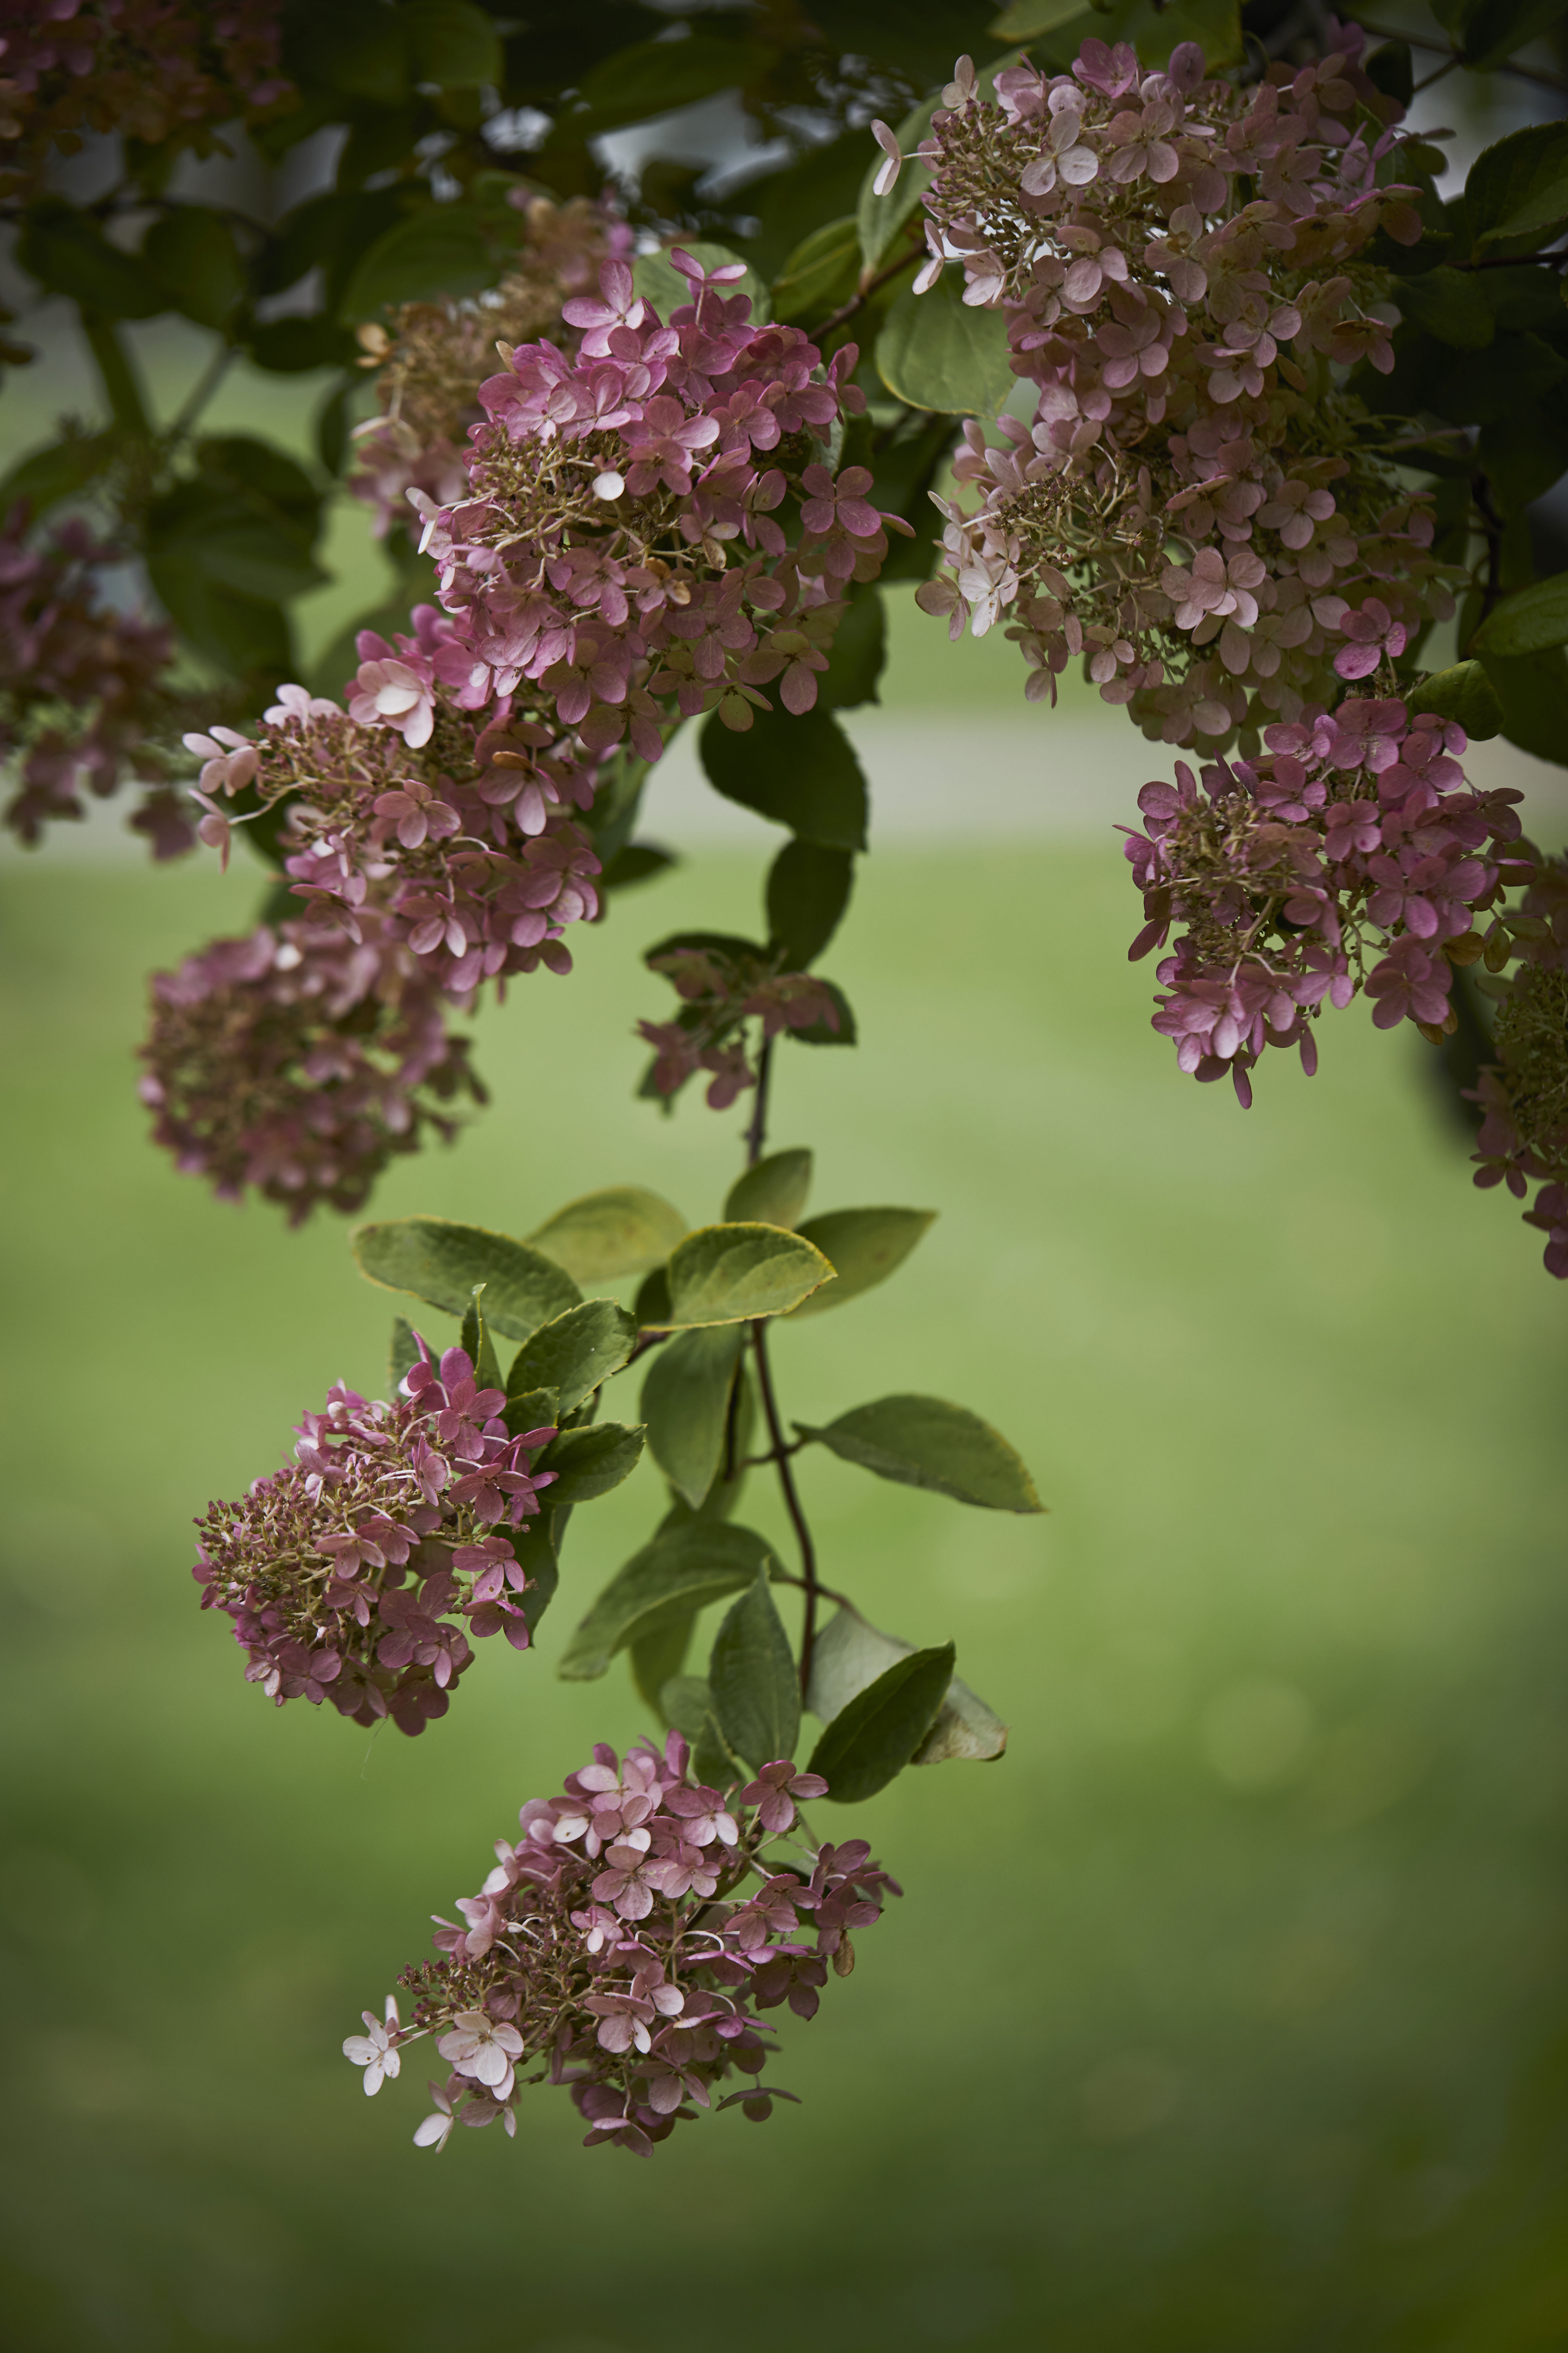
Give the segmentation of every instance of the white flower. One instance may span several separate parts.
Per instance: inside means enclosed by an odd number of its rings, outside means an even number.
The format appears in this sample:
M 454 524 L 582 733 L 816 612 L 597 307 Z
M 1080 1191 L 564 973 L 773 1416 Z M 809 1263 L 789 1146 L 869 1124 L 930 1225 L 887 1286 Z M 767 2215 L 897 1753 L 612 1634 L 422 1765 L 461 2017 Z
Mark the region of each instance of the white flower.
M 396 2046 L 400 2022 L 395 1999 L 387 1997 L 384 2024 L 368 2011 L 362 2013 L 368 2032 L 363 2036 L 351 2036 L 342 2043 L 343 2055 L 364 2069 L 363 2088 L 366 2095 L 375 2095 L 384 2079 L 395 2079 L 400 2072 L 401 2057 Z
M 437 2050 L 457 2073 L 485 2085 L 499 2103 L 508 2098 L 514 2082 L 512 2062 L 524 2052 L 523 2039 L 511 2025 L 495 2022 L 482 2010 L 457 2012 L 451 2030 L 437 2042 Z
M 899 176 L 903 158 L 897 137 L 887 123 L 876 119 L 869 127 L 886 159 L 879 166 L 873 183 L 873 194 L 879 198 L 891 190 Z
M 450 2100 L 433 2082 L 428 2087 L 437 2112 L 422 2121 L 413 2136 L 415 2146 L 443 2148 L 451 2131 L 455 2117 Z
M 338 705 L 327 699 L 310 696 L 303 686 L 287 682 L 277 689 L 278 702 L 264 712 L 267 723 L 279 724 L 303 721 L 313 716 L 330 717 L 342 715 Z

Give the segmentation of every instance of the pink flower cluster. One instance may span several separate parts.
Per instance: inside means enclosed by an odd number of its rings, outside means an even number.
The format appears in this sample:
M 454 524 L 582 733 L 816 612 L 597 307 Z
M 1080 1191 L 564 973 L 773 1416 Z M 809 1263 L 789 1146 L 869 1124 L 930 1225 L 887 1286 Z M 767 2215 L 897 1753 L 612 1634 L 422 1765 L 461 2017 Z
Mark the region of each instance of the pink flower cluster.
M 26 506 L 14 506 L 0 531 L 0 760 L 14 765 L 19 782 L 4 815 L 6 825 L 28 845 L 37 845 L 47 821 L 81 819 L 83 787 L 100 798 L 114 794 L 127 768 L 153 787 L 130 822 L 151 838 L 155 857 L 170 858 L 192 848 L 194 828 L 166 780 L 169 762 L 159 747 L 173 718 L 174 702 L 163 680 L 174 652 L 172 630 L 100 604 L 97 575 L 122 560 L 115 550 L 96 541 L 80 521 L 68 521 L 43 544 L 28 543 Z
M 931 164 L 928 281 L 956 251 L 967 279 L 964 301 L 1005 316 L 1015 372 L 1038 388 L 1033 418 L 998 417 L 999 447 L 973 423 L 953 473 L 980 504 L 943 503 L 949 570 L 918 592 L 922 607 L 981 632 L 1005 617 L 1032 669 L 1027 693 L 1054 700 L 1056 676 L 1079 657 L 1108 702 L 1127 704 L 1151 736 L 1219 744 L 1238 725 L 1294 718 L 1400 654 L 1426 620 L 1451 613 L 1450 570 L 1433 557 L 1430 508 L 1357 439 L 1362 406 L 1342 386 L 1355 362 L 1391 368 L 1389 281 L 1363 258 L 1377 228 L 1409 242 L 1421 234 L 1408 189 L 1384 185 L 1397 142 L 1353 63 L 1360 32 L 1315 65 L 1274 67 L 1250 89 L 1205 79 L 1201 50 L 1183 43 L 1164 71 L 1143 73 L 1131 47 L 1087 41 L 1069 76 L 1010 67 L 984 100 L 965 60 L 920 153 Z
M 563 299 L 593 283 L 601 262 L 630 254 L 632 229 L 605 205 L 578 196 L 559 206 L 547 197 L 514 188 L 508 198 L 522 215 L 521 248 L 493 290 L 466 299 L 403 305 L 392 313 L 390 330 L 374 322 L 358 329 L 367 365 L 378 368 L 376 388 L 383 414 L 355 428 L 359 457 L 348 487 L 375 510 L 375 536 L 412 521 L 406 495 L 411 488 L 437 504 L 456 502 L 468 486 L 463 450 L 470 428 L 482 420 L 478 387 L 493 371 L 497 342 L 523 343 L 556 325 Z
M 1530 871 L 1511 791 L 1476 792 L 1464 784 L 1464 731 L 1433 714 L 1409 716 L 1403 702 L 1351 697 L 1331 715 L 1317 712 L 1265 729 L 1266 749 L 1253 760 L 1205 765 L 1200 781 L 1180 762 L 1176 784 L 1151 783 L 1139 796 L 1147 828 L 1124 845 L 1148 919 L 1129 953 L 1134 960 L 1165 944 L 1173 923 L 1184 932 L 1158 971 L 1165 990 L 1152 1025 L 1176 1043 L 1180 1068 L 1206 1082 L 1229 1073 L 1244 1105 L 1252 1100 L 1248 1072 L 1267 1047 L 1297 1046 L 1309 1076 L 1318 1062 L 1312 1026 L 1324 1001 L 1342 1008 L 1364 988 L 1380 1029 L 1411 1018 L 1435 1041 L 1456 1025 L 1449 995 L 1453 965 L 1473 962 L 1483 950 L 1471 919 Z
M 1489 974 L 1478 985 L 1499 1002 L 1494 1031 L 1499 1060 L 1480 1071 L 1475 1096 L 1485 1114 L 1478 1140 L 1476 1185 L 1489 1188 L 1502 1181 L 1516 1198 L 1525 1198 L 1531 1180 L 1541 1187 L 1524 1221 L 1547 1235 L 1543 1263 L 1552 1275 L 1568 1280 L 1568 858 L 1541 858 L 1517 911 L 1496 921 L 1488 934 L 1485 955 Z M 1517 969 L 1496 977 L 1511 956 Z
M 759 1020 L 761 1044 L 787 1029 L 800 1031 L 820 1027 L 837 1034 L 841 1020 L 838 999 L 826 983 L 805 973 L 781 970 L 764 955 L 743 953 L 742 942 L 731 947 L 678 945 L 650 954 L 645 961 L 669 979 L 683 1001 L 683 1013 L 673 1023 L 639 1022 L 637 1034 L 656 1050 L 648 1079 L 653 1092 L 668 1101 L 700 1071 L 711 1074 L 705 1096 L 710 1108 L 722 1111 L 756 1082 L 757 1075 L 743 1032 L 746 1020 Z
M 502 1391 L 477 1387 L 472 1361 L 461 1348 L 447 1349 L 438 1365 L 424 1341 L 395 1403 L 371 1402 L 339 1383 L 329 1393 L 325 1412 L 304 1415 L 292 1462 L 255 1482 L 241 1501 L 213 1504 L 200 1522 L 195 1578 L 203 1588 L 202 1607 L 225 1610 L 248 1659 L 246 1676 L 276 1701 L 330 1699 L 340 1713 L 367 1725 L 388 1716 L 410 1736 L 447 1711 L 450 1692 L 473 1658 L 468 1639 L 504 1632 L 514 1649 L 527 1649 L 531 1633 L 519 1599 L 531 1582 L 518 1556 L 518 1537 L 555 1474 L 532 1472 L 532 1456 L 556 1435 L 552 1428 L 509 1433 Z
M 640 1742 L 622 1760 L 604 1744 L 558 1796 L 522 1807 L 519 1841 L 497 1841 L 498 1862 L 477 1896 L 458 1904 L 461 1924 L 440 1922 L 434 1940 L 442 1958 L 405 1972 L 400 1982 L 416 2000 L 410 2027 L 402 2026 L 395 2000 L 342 2046 L 374 2094 L 412 2041 L 429 2034 L 451 2073 L 431 2087 L 436 2109 L 414 2135 L 418 2145 L 443 2147 L 454 2124 L 516 2129 L 516 2096 L 524 2082 L 566 2084 L 587 2126 L 585 2147 L 616 2146 L 641 2156 L 712 2099 L 726 2077 L 751 2079 L 716 2104 L 763 2121 L 782 2092 L 760 2080 L 770 2054 L 759 2010 L 784 2004 L 804 2020 L 815 2014 L 829 1967 L 847 1976 L 855 1963 L 851 1934 L 873 1924 L 896 1883 L 872 1862 L 865 1841 L 816 1845 L 796 1823 L 796 1802 L 824 1794 L 827 1784 L 783 1759 L 764 1765 L 755 1781 L 725 1791 L 691 1782 L 686 1740 L 672 1731 L 661 1749 Z M 774 1864 L 765 1851 L 794 1831 L 801 1862 Z
M 849 381 L 858 354 L 847 345 L 828 364 L 799 329 L 752 322 L 748 297 L 724 291 L 744 269 L 728 264 L 708 274 L 679 248 L 668 258 L 689 279 L 693 298 L 665 322 L 636 292 L 630 268 L 614 260 L 600 270 L 601 295 L 570 300 L 563 315 L 581 338 L 574 356 L 546 340 L 518 347 L 479 393 L 488 421 L 472 431 L 469 497 L 439 508 L 418 497 L 456 641 L 472 662 L 474 696 L 512 695 L 603 752 L 627 736 L 639 757 L 658 758 L 670 701 L 686 718 L 716 705 L 728 724 L 744 730 L 774 680 L 787 710 L 809 710 L 849 582 L 874 578 L 886 554 L 885 517 L 867 501 L 872 479 L 863 467 L 834 475 L 826 455 L 839 419 L 865 404 Z
M 357 940 L 372 915 L 444 995 L 465 1001 L 486 981 L 537 970 L 571 971 L 565 930 L 597 914 L 599 863 L 574 813 L 592 807 L 596 767 L 568 734 L 520 715 L 505 697 L 486 715 L 472 691 L 471 666 L 435 607 L 416 607 L 413 637 L 362 633 L 349 712 L 297 686 L 283 686 L 255 744 L 235 733 L 184 739 L 205 760 L 198 789 L 204 839 L 224 841 L 232 819 L 216 796 L 252 795 L 262 810 L 286 801 L 285 869 L 313 917 Z
M 294 96 L 292 85 L 278 73 L 281 10 L 275 0 L 227 0 L 217 8 L 181 5 L 181 0 L 0 0 L 0 195 L 30 192 L 40 181 L 51 147 L 68 154 L 80 148 L 83 132 L 126 134 L 152 145 L 174 140 L 207 153 L 212 127 L 239 119 L 250 122 L 281 110 Z
M 154 1113 L 154 1140 L 174 1154 L 179 1170 L 205 1177 L 221 1199 L 238 1200 L 248 1185 L 286 1208 L 290 1224 L 299 1225 L 323 1201 L 344 1212 L 361 1207 L 377 1176 L 395 1155 L 418 1150 L 429 1130 L 450 1142 L 458 1125 L 444 1108 L 464 1094 L 482 1104 L 486 1092 L 468 1066 L 468 1040 L 447 1034 L 431 983 L 378 919 L 362 922 L 357 944 L 342 932 L 303 923 L 260 926 L 248 937 L 219 940 L 151 981 L 152 1024 L 142 1048 L 142 1099 Z

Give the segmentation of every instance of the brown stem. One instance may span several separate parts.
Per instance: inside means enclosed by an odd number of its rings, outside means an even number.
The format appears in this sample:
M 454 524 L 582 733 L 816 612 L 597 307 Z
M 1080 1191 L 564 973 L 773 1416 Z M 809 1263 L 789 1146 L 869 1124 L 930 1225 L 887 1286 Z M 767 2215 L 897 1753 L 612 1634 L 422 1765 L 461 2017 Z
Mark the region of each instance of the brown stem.
M 764 1144 L 773 1042 L 772 1037 L 764 1039 L 759 1056 L 758 1071 L 752 1119 L 745 1133 L 747 1166 L 754 1166 L 762 1156 Z
M 1503 524 L 1492 502 L 1489 480 L 1485 472 L 1478 472 L 1471 480 L 1472 499 L 1481 517 L 1488 550 L 1488 574 L 1478 629 L 1483 625 L 1501 595 L 1501 578 Z
M 923 242 L 913 246 L 910 250 L 876 275 L 837 311 L 811 331 L 814 340 L 821 338 L 846 322 L 868 301 L 870 296 L 918 259 L 925 258 L 926 248 Z
M 794 1477 L 775 1398 L 767 1352 L 765 1322 L 758 1319 L 751 1327 L 761 1398 L 773 1445 L 784 1504 L 795 1535 L 802 1564 L 801 1584 L 805 1597 L 801 1648 L 800 1680 L 803 1696 L 808 1689 L 816 1633 L 816 1601 L 822 1588 L 818 1583 L 814 1545 Z

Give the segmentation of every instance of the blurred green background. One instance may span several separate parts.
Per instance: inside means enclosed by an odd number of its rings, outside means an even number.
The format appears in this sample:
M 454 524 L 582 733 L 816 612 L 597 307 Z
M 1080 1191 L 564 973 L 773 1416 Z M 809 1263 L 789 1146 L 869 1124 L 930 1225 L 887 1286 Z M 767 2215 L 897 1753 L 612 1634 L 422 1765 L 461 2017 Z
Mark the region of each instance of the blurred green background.
M 781 1048 L 773 1142 L 817 1147 L 816 1209 L 881 1200 L 940 1208 L 932 1236 L 892 1285 L 778 1340 L 784 1410 L 815 1419 L 900 1387 L 949 1394 L 994 1419 L 1029 1460 L 1052 1515 L 1007 1521 L 888 1486 L 824 1457 L 803 1465 L 827 1569 L 881 1625 L 922 1643 L 957 1638 L 963 1672 L 1015 1726 L 1002 1764 L 915 1772 L 833 1828 L 864 1831 L 907 1889 L 809 2027 L 786 2019 L 774 2077 L 803 2096 L 761 2131 L 731 2115 L 684 2129 L 647 2164 L 584 2150 L 565 2096 L 540 2091 L 516 2142 L 465 2134 L 438 2159 L 410 2144 L 426 2103 L 418 2063 L 370 2104 L 338 2046 L 490 1861 L 490 1841 L 601 1739 L 648 1728 L 622 1667 L 590 1687 L 552 1680 L 565 1630 L 658 1508 L 652 1469 L 573 1525 L 563 1599 L 530 1660 L 487 1646 L 450 1715 L 416 1744 L 262 1700 L 188 1580 L 191 1517 L 284 1458 L 291 1424 L 336 1376 L 379 1391 L 391 1302 L 357 1281 L 335 1219 L 290 1236 L 269 1208 L 224 1208 L 149 1149 L 133 1082 L 145 972 L 253 919 L 258 870 L 151 871 L 104 849 L 0 862 L 7 1193 L 4 1513 L 7 2143 L 0 2337 L 21 2348 L 404 2349 L 477 2336 L 533 2353 L 1058 2348 L 1064 2353 L 1306 2353 L 1329 2347 L 1493 2353 L 1568 2345 L 1568 1901 L 1561 1387 L 1566 1303 L 1510 1203 L 1471 1192 L 1462 1135 L 1411 1038 L 1335 1017 L 1311 1084 L 1282 1056 L 1245 1116 L 1225 1090 L 1185 1083 L 1147 1026 L 1152 972 L 1123 961 L 1138 913 L 1109 823 L 1009 837 L 970 822 L 969 797 L 1026 724 L 1042 797 L 1077 763 L 1126 767 L 1123 722 L 1023 711 L 1010 647 L 951 648 L 900 604 L 876 789 L 887 810 L 917 736 L 952 765 L 952 823 L 929 843 L 888 829 L 828 962 L 861 1018 L 858 1054 Z M 762 860 L 698 832 L 676 873 L 619 901 L 564 983 L 541 974 L 473 1025 L 495 1101 L 456 1147 L 396 1167 L 374 1201 L 524 1230 L 581 1190 L 633 1179 L 710 1217 L 739 1161 L 741 1116 L 637 1103 L 635 1018 L 666 1009 L 638 950 L 677 925 L 750 923 Z

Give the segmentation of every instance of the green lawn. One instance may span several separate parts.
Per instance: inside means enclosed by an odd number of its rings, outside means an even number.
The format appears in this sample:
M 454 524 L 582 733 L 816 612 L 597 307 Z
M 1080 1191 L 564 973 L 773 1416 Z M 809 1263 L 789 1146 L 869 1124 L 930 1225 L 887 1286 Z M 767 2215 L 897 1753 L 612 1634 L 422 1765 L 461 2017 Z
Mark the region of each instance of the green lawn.
M 951 1394 L 995 1419 L 1032 1464 L 1051 1517 L 998 1521 L 813 1458 L 804 1466 L 828 1567 L 881 1623 L 922 1643 L 957 1637 L 963 1671 L 1016 1727 L 1001 1765 L 912 1773 L 856 1816 L 908 1891 L 769 2073 L 803 2095 L 760 2133 L 733 2114 L 685 2129 L 647 2165 L 584 2150 L 565 2096 L 541 2090 L 516 2143 L 466 2134 L 438 2159 L 409 2145 L 425 2105 L 419 2068 L 369 2104 L 337 2046 L 487 1864 L 518 1803 L 645 1719 L 620 1666 L 598 1686 L 552 1679 L 565 1629 L 657 1507 L 651 1470 L 574 1525 L 562 1604 L 527 1660 L 489 1645 L 448 1719 L 416 1744 L 262 1700 L 188 1579 L 191 1515 L 282 1459 L 291 1422 L 335 1375 L 379 1388 L 389 1303 L 354 1276 L 337 1219 L 289 1236 L 268 1208 L 220 1208 L 147 1147 L 131 1065 L 145 968 L 248 920 L 256 872 L 4 867 L 9 1345 L 5 1432 L 7 2036 L 6 2340 L 29 2353 L 247 2348 L 399 2353 L 476 2339 L 536 2353 L 881 2353 L 935 2345 L 1019 2353 L 1512 2353 L 1568 2343 L 1563 2077 L 1568 1799 L 1561 1382 L 1567 1302 L 1509 1203 L 1477 1196 L 1413 1036 L 1378 1037 L 1359 1011 L 1328 1021 L 1322 1076 L 1267 1069 L 1255 1112 L 1183 1081 L 1146 1023 L 1151 972 L 1123 962 L 1137 911 L 1114 847 L 883 853 L 868 862 L 835 972 L 861 1018 L 860 1054 L 782 1048 L 775 1142 L 816 1145 L 818 1208 L 885 1200 L 941 1208 L 931 1239 L 886 1291 L 778 1339 L 785 1409 L 813 1420 L 894 1388 Z M 661 929 L 749 919 L 755 874 L 726 853 L 622 901 L 564 983 L 541 974 L 476 1025 L 495 1103 L 454 1150 L 400 1166 L 375 1201 L 525 1230 L 574 1192 L 636 1178 L 710 1216 L 737 1161 L 740 1116 L 637 1103 L 634 1018 L 662 1008 L 636 953 Z

